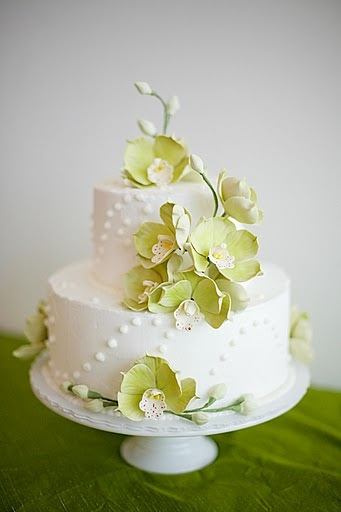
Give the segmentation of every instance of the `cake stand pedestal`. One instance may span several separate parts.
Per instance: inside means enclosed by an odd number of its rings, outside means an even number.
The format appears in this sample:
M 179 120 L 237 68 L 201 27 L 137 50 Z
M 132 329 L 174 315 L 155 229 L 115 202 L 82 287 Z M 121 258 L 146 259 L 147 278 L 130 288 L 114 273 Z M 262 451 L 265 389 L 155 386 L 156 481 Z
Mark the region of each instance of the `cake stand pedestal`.
M 80 399 L 72 395 L 63 394 L 50 379 L 47 366 L 48 360 L 48 353 L 43 353 L 32 365 L 30 373 L 30 380 L 33 391 L 39 400 L 50 409 L 68 419 L 84 425 L 101 430 L 130 436 L 123 441 L 120 451 L 122 458 L 129 464 L 145 471 L 164 474 L 179 474 L 201 469 L 214 461 L 218 454 L 218 449 L 216 444 L 208 435 L 228 432 L 250 427 L 268 421 L 285 413 L 297 404 L 305 394 L 310 382 L 309 369 L 304 365 L 295 359 L 290 364 L 289 377 L 279 393 L 275 393 L 259 406 L 252 414 L 246 416 L 230 411 L 212 414 L 208 423 L 202 426 L 197 425 L 190 421 L 171 415 L 164 414 L 162 418 L 157 420 L 143 420 L 139 422 L 133 422 L 117 412 L 107 409 L 102 413 L 96 413 L 85 410 Z

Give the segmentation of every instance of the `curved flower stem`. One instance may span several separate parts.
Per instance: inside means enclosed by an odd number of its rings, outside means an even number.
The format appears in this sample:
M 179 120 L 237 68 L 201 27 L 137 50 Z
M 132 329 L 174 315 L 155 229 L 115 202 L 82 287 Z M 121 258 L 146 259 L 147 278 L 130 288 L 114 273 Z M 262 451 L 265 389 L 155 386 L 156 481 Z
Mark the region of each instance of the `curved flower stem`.
M 163 130 L 163 134 L 166 134 L 168 126 L 171 116 L 167 111 L 167 105 L 165 101 L 163 99 L 157 92 L 153 91 L 151 95 L 157 98 L 162 103 L 164 111 Z
M 205 183 L 207 184 L 211 191 L 213 195 L 215 207 L 213 215 L 213 217 L 215 217 L 217 213 L 219 205 L 218 198 L 215 190 L 213 186 L 207 177 L 204 173 L 200 173 Z

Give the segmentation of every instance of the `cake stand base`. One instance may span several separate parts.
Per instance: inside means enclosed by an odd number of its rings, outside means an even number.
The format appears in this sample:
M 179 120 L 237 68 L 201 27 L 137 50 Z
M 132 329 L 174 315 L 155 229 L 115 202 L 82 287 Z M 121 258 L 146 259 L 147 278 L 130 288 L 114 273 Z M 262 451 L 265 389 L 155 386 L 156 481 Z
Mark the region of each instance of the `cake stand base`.
M 218 454 L 218 448 L 215 442 L 211 438 L 203 436 L 189 437 L 134 437 L 127 437 L 121 445 L 120 454 L 125 461 L 136 468 L 151 472 L 162 474 L 176 474 L 185 473 L 201 469 L 214 461 Z

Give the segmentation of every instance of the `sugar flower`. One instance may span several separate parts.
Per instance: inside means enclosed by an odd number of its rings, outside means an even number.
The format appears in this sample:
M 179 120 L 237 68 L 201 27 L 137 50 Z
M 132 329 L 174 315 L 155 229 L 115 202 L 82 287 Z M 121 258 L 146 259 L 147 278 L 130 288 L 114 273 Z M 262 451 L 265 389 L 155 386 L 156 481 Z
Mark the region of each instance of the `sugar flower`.
M 134 365 L 128 372 L 123 374 L 121 388 L 118 394 L 118 408 L 124 416 L 134 421 L 139 421 L 143 419 L 155 419 L 160 418 L 166 408 L 177 415 L 183 412 L 192 398 L 196 396 L 196 385 L 194 379 L 188 378 L 179 381 L 176 373 L 169 365 L 167 361 L 161 358 L 147 355 L 137 361 Z
M 13 355 L 18 358 L 24 359 L 28 359 L 37 355 L 45 346 L 48 336 L 48 332 L 46 324 L 47 318 L 45 301 L 40 301 L 37 307 L 36 313 L 27 318 L 25 323 L 24 334 L 29 343 L 21 346 L 13 352 Z
M 291 313 L 291 320 L 290 335 L 289 348 L 292 355 L 306 364 L 310 364 L 313 360 L 314 356 L 314 352 L 312 346 L 312 337 L 313 333 L 308 314 L 304 312 L 300 313 L 296 307 L 293 307 Z

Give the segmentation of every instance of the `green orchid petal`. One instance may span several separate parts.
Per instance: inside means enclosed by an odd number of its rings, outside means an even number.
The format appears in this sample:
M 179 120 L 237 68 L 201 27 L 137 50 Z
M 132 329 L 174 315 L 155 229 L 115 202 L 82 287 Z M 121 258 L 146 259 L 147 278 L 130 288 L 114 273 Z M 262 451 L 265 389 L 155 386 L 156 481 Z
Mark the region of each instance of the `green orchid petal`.
M 144 222 L 141 226 L 137 233 L 134 236 L 134 240 L 136 249 L 139 255 L 147 259 L 151 259 L 153 256 L 152 247 L 158 243 L 158 235 L 164 235 L 170 238 L 170 239 L 174 239 L 174 235 L 170 229 L 166 226 L 162 224 L 158 223 L 150 222 Z
M 171 230 L 174 231 L 174 227 L 172 219 L 173 211 L 175 204 L 170 202 L 167 202 L 160 207 L 160 217 L 163 221 L 166 226 Z
M 250 232 L 246 230 L 236 230 L 228 235 L 226 242 L 228 251 L 230 255 L 234 256 L 236 261 L 247 260 L 253 258 L 257 254 L 258 250 L 258 241 L 257 237 Z
M 161 304 L 161 300 L 163 295 L 164 295 L 163 284 L 162 284 L 152 291 L 148 297 L 148 310 L 153 313 L 160 314 L 170 313 L 174 311 L 175 307 L 167 307 Z
M 184 258 L 180 255 L 175 253 L 173 253 L 169 260 L 167 262 L 167 271 L 168 279 L 169 281 L 173 281 L 175 279 L 174 274 L 178 273 L 178 272 L 181 268 L 182 267 Z
M 220 312 L 222 295 L 214 282 L 209 278 L 202 278 L 198 284 L 193 292 L 192 296 L 195 301 L 198 305 L 201 311 L 210 312 L 208 313 L 217 314 Z
M 128 142 L 124 154 L 124 168 L 137 183 L 144 185 L 150 185 L 147 173 L 148 168 L 155 158 L 154 154 L 153 141 L 146 138 L 139 138 Z
M 246 309 L 249 303 L 250 299 L 244 287 L 237 283 L 230 281 L 226 279 L 217 279 L 216 283 L 219 289 L 224 293 L 229 295 L 231 300 L 231 311 L 240 311 Z
M 123 374 L 123 378 L 120 391 L 126 394 L 138 395 L 142 396 L 145 391 L 150 388 L 154 388 L 156 384 L 155 376 L 153 372 L 149 367 L 144 364 L 135 364 L 127 373 Z
M 182 281 L 187 281 L 191 284 L 191 289 L 194 290 L 202 279 L 202 276 L 198 275 L 195 271 L 191 270 L 190 271 L 178 272 L 174 275 L 175 282 Z
M 256 204 L 250 200 L 243 197 L 231 197 L 225 201 L 223 205 L 226 213 L 238 221 L 247 224 L 256 224 L 259 220 L 259 212 L 258 208 Z
M 170 367 L 168 363 L 164 363 L 158 368 L 156 375 L 156 387 L 161 390 L 165 394 L 165 398 L 168 408 L 172 409 L 172 404 L 177 402 L 178 399 L 181 394 L 181 389 L 175 373 Z
M 159 369 L 163 364 L 168 364 L 166 360 L 163 358 L 155 356 L 145 355 L 137 360 L 134 364 L 142 364 L 148 367 L 152 372 L 154 376 L 155 376 Z
M 189 244 L 187 249 L 193 262 L 193 264 L 196 270 L 200 272 L 204 272 L 208 266 L 209 264 L 209 260 L 208 262 L 207 256 L 203 256 L 195 251 L 193 247 Z
M 141 394 L 130 394 L 119 392 L 118 395 L 118 409 L 124 416 L 133 421 L 140 421 L 144 419 L 145 415 L 143 411 L 139 408 L 139 404 L 141 400 L 142 396 Z
M 178 142 L 172 138 L 162 135 L 156 137 L 154 145 L 154 152 L 155 158 L 160 158 L 167 161 L 169 163 L 175 168 L 186 156 L 186 149 Z
M 246 261 L 239 262 L 232 268 L 220 269 L 221 274 L 228 279 L 238 282 L 243 282 L 248 280 L 262 273 L 259 262 L 255 260 L 250 260 Z
M 192 289 L 190 283 L 185 280 L 184 281 L 180 281 L 174 284 L 168 285 L 163 285 L 162 287 L 164 291 L 159 303 L 163 306 L 176 309 L 182 301 L 187 300 L 191 298 Z
M 133 268 L 125 274 L 124 279 L 124 287 L 126 295 L 130 298 L 137 300 L 138 296 L 144 293 L 146 289 L 146 285 L 142 283 L 147 281 L 156 283 L 160 284 L 162 280 L 160 273 L 156 269 L 159 267 L 155 267 L 152 269 L 147 269 L 140 265 Z
M 38 311 L 38 312 L 34 314 L 27 318 L 25 323 L 24 334 L 28 340 L 32 343 L 39 343 L 45 341 L 47 337 L 47 329 L 44 323 L 46 316 L 44 313 Z
M 13 356 L 20 359 L 29 359 L 34 357 L 39 354 L 39 352 L 43 349 L 45 345 L 42 343 L 38 344 L 29 344 L 20 346 L 20 347 L 12 352 Z
M 182 392 L 180 396 L 176 400 L 167 401 L 168 408 L 177 414 L 181 414 L 186 408 L 191 400 L 196 397 L 196 383 L 194 379 L 190 378 L 186 378 L 181 381 L 181 388 Z
M 189 165 L 189 157 L 186 156 L 186 157 L 181 160 L 179 164 L 174 167 L 173 179 L 172 182 L 176 182 L 183 179 L 184 177 L 189 175 L 190 174 L 194 174 L 198 175 L 199 174 L 194 171 L 193 171 Z
M 177 244 L 180 249 L 183 250 L 184 246 L 188 239 L 190 232 L 190 228 L 191 222 L 189 213 L 180 205 L 174 205 L 173 209 L 172 218 L 172 222 L 175 229 L 175 235 Z
M 218 217 L 214 217 L 209 219 L 203 219 L 194 230 L 190 237 L 190 243 L 198 254 L 204 256 L 208 256 L 211 248 L 225 242 L 228 235 L 236 230 L 235 226 L 232 222 L 225 218 Z
M 229 295 L 226 295 L 222 300 L 221 304 L 221 308 L 218 314 L 213 314 L 208 311 L 202 310 L 201 310 L 205 317 L 206 322 L 212 327 L 217 330 L 228 318 L 231 303 Z
M 123 300 L 123 304 L 130 309 L 134 311 L 142 311 L 146 309 L 147 309 L 147 302 L 144 302 L 142 303 L 130 298 L 126 298 Z

